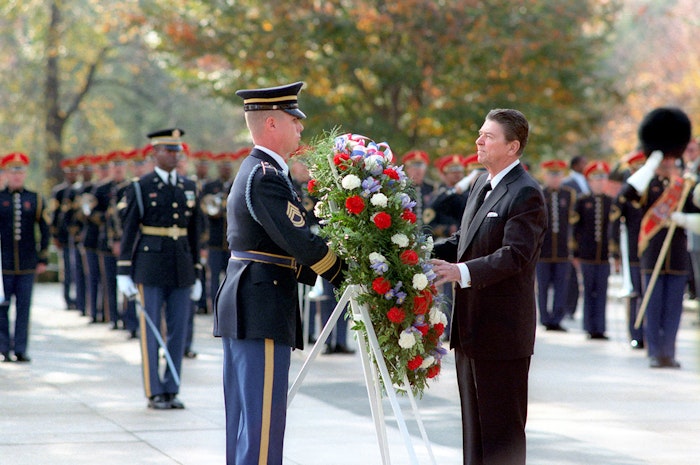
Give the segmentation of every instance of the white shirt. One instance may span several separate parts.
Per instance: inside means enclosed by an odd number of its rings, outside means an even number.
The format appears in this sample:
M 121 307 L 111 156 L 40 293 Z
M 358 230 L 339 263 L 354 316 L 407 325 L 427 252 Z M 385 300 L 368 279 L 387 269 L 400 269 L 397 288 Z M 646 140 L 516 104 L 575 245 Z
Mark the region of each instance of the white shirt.
M 271 150 L 265 147 L 259 145 L 255 145 L 254 148 L 264 152 L 269 155 L 279 164 L 283 171 L 286 176 L 289 170 L 289 169 L 287 164 L 283 157 Z
M 163 181 L 165 184 L 172 185 L 171 181 L 169 180 L 173 179 L 177 180 L 177 177 L 176 170 L 173 170 L 169 172 L 164 170 L 163 169 L 156 166 L 154 170 Z
M 490 182 L 492 189 L 486 194 L 485 199 L 487 198 L 505 176 L 516 166 L 521 163 L 518 158 L 495 176 L 486 182 Z M 461 288 L 471 287 L 471 275 L 466 263 L 462 262 L 463 263 L 457 263 L 460 273 L 460 279 L 459 284 Z M 465 235 L 466 231 L 464 231 Z

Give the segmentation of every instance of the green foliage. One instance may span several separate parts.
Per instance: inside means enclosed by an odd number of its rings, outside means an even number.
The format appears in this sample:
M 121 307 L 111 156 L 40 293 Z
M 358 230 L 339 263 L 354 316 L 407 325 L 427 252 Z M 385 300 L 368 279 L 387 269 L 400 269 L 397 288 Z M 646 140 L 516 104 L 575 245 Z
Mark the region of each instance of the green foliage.
M 239 88 L 302 80 L 307 83 L 301 101 L 308 115 L 307 132 L 318 133 L 341 123 L 361 133 L 374 133 L 380 141 L 390 139 L 398 154 L 414 147 L 429 151 L 434 157 L 454 152 L 473 153 L 475 136 L 487 111 L 496 107 L 514 107 L 522 110 L 533 124 L 533 135 L 528 153 L 533 159 L 600 147 L 603 118 L 609 106 L 617 101 L 611 77 L 600 72 L 600 62 L 617 10 L 617 2 L 544 0 L 523 2 L 462 0 L 406 0 L 391 3 L 382 0 L 273 2 L 248 0 L 240 2 L 210 2 L 184 16 L 160 11 L 172 22 L 170 38 L 161 40 L 161 48 L 184 58 L 185 69 L 180 73 L 214 89 L 216 93 L 238 102 L 233 92 Z

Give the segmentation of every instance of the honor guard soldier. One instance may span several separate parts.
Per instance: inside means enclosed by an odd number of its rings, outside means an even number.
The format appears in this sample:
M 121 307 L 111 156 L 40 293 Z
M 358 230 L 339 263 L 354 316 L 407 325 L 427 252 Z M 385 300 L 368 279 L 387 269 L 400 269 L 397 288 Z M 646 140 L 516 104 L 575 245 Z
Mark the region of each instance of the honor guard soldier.
M 628 178 L 620 193 L 629 201 L 639 201 L 643 213 L 638 242 L 644 295 L 649 294 L 647 307 L 638 309 L 645 314 L 645 340 L 651 368 L 679 368 L 680 364 L 675 357 L 676 339 L 682 313 L 684 292 L 690 263 L 687 249 L 686 224 L 681 222 L 686 213 L 700 212 L 690 196 L 681 204 L 684 182 L 679 162 L 691 137 L 691 121 L 682 109 L 671 107 L 660 107 L 649 112 L 640 123 L 638 134 L 642 149 L 647 158 L 643 166 Z M 669 218 L 680 226 L 674 229 L 665 257 L 660 256 L 669 231 Z M 655 281 L 651 282 L 653 271 L 660 259 L 659 272 Z
M 457 154 L 442 157 L 435 161 L 435 165 L 442 179 L 442 184 L 437 190 L 431 205 L 426 209 L 423 216 L 431 228 L 433 237 L 436 239 L 449 237 L 458 230 L 466 203 L 466 195 L 455 186 L 464 178 L 465 171 L 464 166 L 464 156 Z
M 122 234 L 122 218 L 126 205 L 125 192 L 127 187 L 131 184 L 132 180 L 126 178 L 126 171 L 138 161 L 143 167 L 143 157 L 141 149 L 135 149 L 123 154 L 123 163 L 117 161 L 114 165 L 115 174 L 114 178 L 115 182 L 112 187 L 112 191 L 110 195 L 110 203 L 106 220 L 106 245 L 111 251 L 112 255 L 115 259 L 115 284 L 116 282 L 116 259 L 120 254 L 120 245 Z M 129 331 L 129 339 L 137 338 L 138 321 L 136 313 L 135 299 L 123 298 L 120 316 L 125 330 Z M 141 171 L 140 176 L 146 173 Z
M 436 185 L 429 179 L 426 176 L 427 171 L 430 161 L 428 154 L 424 151 L 420 150 L 412 150 L 403 155 L 402 162 L 405 174 L 412 180 L 416 193 L 416 204 L 415 211 L 419 221 L 423 226 L 425 231 L 429 231 L 428 225 L 432 219 L 432 215 L 428 210 L 429 206 L 431 205 L 437 189 Z
M 117 281 L 120 291 L 131 298 L 139 292 L 144 311 L 140 313 L 140 326 L 144 387 L 150 409 L 182 409 L 185 405 L 177 398 L 184 349 L 187 321 L 193 300 L 198 299 L 202 284 L 196 278 L 196 269 L 199 265 L 199 241 L 196 187 L 194 182 L 177 174 L 176 167 L 182 151 L 182 129 L 169 129 L 149 133 L 156 165 L 154 171 L 132 182 L 125 190 L 125 207 L 123 218 Z M 159 344 L 158 335 L 162 317 L 167 327 L 164 348 L 168 362 L 162 377 L 159 372 Z
M 92 310 L 89 304 L 90 297 L 88 288 L 89 270 L 86 250 L 84 245 L 86 218 L 84 205 L 89 206 L 89 195 L 85 196 L 85 201 L 83 195 L 89 194 L 93 184 L 92 180 L 93 176 L 92 155 L 80 155 L 76 160 L 76 164 L 80 170 L 81 181 L 75 184 L 74 190 L 72 194 L 73 202 L 73 209 L 69 230 L 73 237 L 75 245 L 75 256 L 73 262 L 75 269 L 74 273 L 76 285 L 76 306 L 82 315 L 92 314 Z
M 337 286 L 343 281 L 342 262 L 329 248 L 323 239 L 312 233 L 307 222 L 304 207 L 291 182 L 286 161 L 299 145 L 305 115 L 298 107 L 298 93 L 304 83 L 298 82 L 290 85 L 262 89 L 240 90 L 236 94 L 243 98 L 246 123 L 255 145 L 250 154 L 243 160 L 227 200 L 227 237 L 231 255 L 225 276 L 215 300 L 215 318 L 214 335 L 222 337 L 224 353 L 224 386 L 226 417 L 227 464 L 282 464 L 288 382 L 291 348 L 304 348 L 298 294 L 298 282 L 313 285 L 318 274 Z
M 541 167 L 544 179 L 543 188 L 549 221 L 536 270 L 537 280 L 537 294 L 540 317 L 540 323 L 549 331 L 567 331 L 561 324 L 565 314 L 565 310 L 569 281 L 572 277 L 571 255 L 569 251 L 570 235 L 569 219 L 572 215 L 577 193 L 572 188 L 562 185 L 563 175 L 567 168 L 566 162 L 559 160 L 549 160 L 541 163 Z M 549 304 L 549 288 L 553 288 L 553 299 L 551 308 Z
M 608 278 L 610 273 L 609 254 L 609 222 L 612 203 L 612 199 L 604 193 L 610 168 L 606 162 L 597 160 L 589 163 L 583 171 L 591 190 L 590 194 L 579 197 L 576 201 L 571 219 L 573 240 L 572 247 L 574 259 L 579 265 L 583 279 L 583 328 L 588 334 L 589 339 L 609 339 L 605 334 Z
M 0 162 L 0 168 L 6 172 L 7 185 L 0 193 L 0 238 L 2 261 L 2 274 L 4 293 L 4 300 L 0 305 L 0 360 L 7 362 L 15 360 L 19 362 L 29 362 L 30 358 L 27 354 L 32 293 L 35 275 L 45 272 L 48 261 L 49 228 L 46 218 L 48 214 L 41 196 L 24 188 L 29 158 L 24 153 L 11 153 L 3 157 Z M 14 298 L 16 311 L 14 333 L 10 334 L 9 313 L 12 296 Z M 14 360 L 9 352 L 14 351 Z
M 62 159 L 60 165 L 65 179 L 52 189 L 50 205 L 50 231 L 56 247 L 61 252 L 62 264 L 62 274 L 63 294 L 67 309 L 76 309 L 75 300 L 72 296 L 73 276 L 72 272 L 73 240 L 68 231 L 68 226 L 72 212 L 72 204 L 71 191 L 77 179 L 78 174 L 73 159 Z
M 638 241 L 643 213 L 641 207 L 640 200 L 628 200 L 625 196 L 618 193 L 613 203 L 611 215 L 611 241 L 613 246 L 612 254 L 615 259 L 616 267 L 627 267 L 621 271 L 623 276 L 628 276 L 627 288 L 623 289 L 627 309 L 626 313 L 630 346 L 635 349 L 644 349 L 644 329 L 642 324 L 638 329 L 635 324 L 642 298 L 642 282 L 638 249 Z M 646 162 L 646 156 L 639 150 L 624 157 L 623 164 L 628 172 L 628 176 L 635 173 Z M 626 249 L 626 257 L 622 253 Z

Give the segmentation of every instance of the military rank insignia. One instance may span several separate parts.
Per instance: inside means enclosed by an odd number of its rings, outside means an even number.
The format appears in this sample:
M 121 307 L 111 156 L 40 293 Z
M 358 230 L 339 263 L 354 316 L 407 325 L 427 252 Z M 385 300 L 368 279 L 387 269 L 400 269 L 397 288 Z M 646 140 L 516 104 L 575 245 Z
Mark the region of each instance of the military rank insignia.
M 294 205 L 290 202 L 288 202 L 287 209 L 286 213 L 292 224 L 296 227 L 303 227 L 305 224 L 305 219 L 298 207 Z

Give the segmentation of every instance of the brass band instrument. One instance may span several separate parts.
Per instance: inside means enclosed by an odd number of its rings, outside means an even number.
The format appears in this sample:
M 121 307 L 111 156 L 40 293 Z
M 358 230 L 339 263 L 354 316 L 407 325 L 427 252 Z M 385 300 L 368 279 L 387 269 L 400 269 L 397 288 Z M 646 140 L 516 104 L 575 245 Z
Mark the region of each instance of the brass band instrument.
M 629 251 L 629 236 L 627 227 L 625 221 L 620 221 L 620 250 L 622 266 L 622 287 L 617 297 L 621 299 L 638 297 L 635 291 L 631 277 L 631 273 Z
M 226 200 L 223 191 L 215 194 L 207 194 L 202 197 L 201 202 L 201 208 L 203 212 L 207 215 L 211 217 L 216 217 L 221 216 L 226 207 Z

